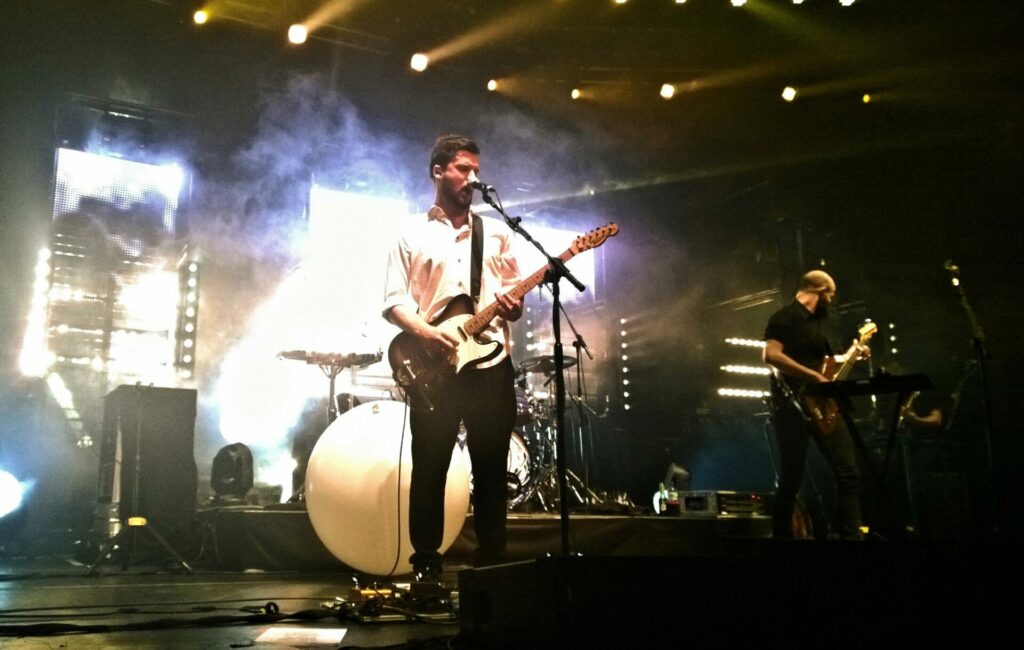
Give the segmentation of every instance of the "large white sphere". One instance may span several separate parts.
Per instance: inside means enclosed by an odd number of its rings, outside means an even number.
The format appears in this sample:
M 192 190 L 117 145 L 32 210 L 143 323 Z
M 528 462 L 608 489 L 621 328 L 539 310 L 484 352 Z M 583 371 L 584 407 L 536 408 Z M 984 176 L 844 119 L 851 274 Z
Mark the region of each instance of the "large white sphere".
M 380 576 L 398 575 L 412 572 L 409 557 L 413 553 L 408 530 L 408 502 L 412 463 L 408 411 L 404 403 L 395 401 L 375 401 L 362 404 L 340 415 L 324 432 L 313 449 L 306 472 L 305 487 L 307 510 L 316 533 L 328 550 L 345 564 L 364 573 Z M 469 472 L 465 452 L 455 444 L 447 477 L 444 532 L 439 552 L 443 553 L 453 544 L 464 524 L 469 506 Z

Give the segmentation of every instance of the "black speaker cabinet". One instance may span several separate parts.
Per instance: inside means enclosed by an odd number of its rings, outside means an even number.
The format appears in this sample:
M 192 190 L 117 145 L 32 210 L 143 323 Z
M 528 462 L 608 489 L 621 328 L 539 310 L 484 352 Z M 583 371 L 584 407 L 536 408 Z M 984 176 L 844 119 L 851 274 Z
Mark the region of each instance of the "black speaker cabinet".
M 196 509 L 197 471 L 193 450 L 197 395 L 196 390 L 169 388 L 121 385 L 105 396 L 103 432 L 100 452 L 99 503 L 115 505 L 122 521 L 131 516 L 143 516 L 167 538 L 180 540 L 190 533 Z
M 949 640 L 958 632 L 969 631 L 982 643 L 1002 637 L 986 635 L 1016 619 L 1009 615 L 1015 606 L 1002 595 L 1020 580 L 1023 563 L 1015 546 L 1003 543 L 984 548 L 856 542 L 780 542 L 755 540 L 730 548 L 728 555 L 700 557 L 551 557 L 459 572 L 460 636 L 473 648 L 564 648 L 647 647 L 666 642 L 696 647 L 762 647 L 789 642 L 795 647 L 856 644 L 868 641 L 892 645 L 898 639 Z

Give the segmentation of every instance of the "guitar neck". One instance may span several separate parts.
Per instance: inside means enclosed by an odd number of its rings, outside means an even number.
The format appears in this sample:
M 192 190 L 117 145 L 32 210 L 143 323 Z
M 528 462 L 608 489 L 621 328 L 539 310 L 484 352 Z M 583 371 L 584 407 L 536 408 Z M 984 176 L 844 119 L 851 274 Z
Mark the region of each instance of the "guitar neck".
M 849 374 L 854 366 L 854 362 L 858 345 L 855 343 L 846 351 L 844 361 L 835 372 L 834 376 L 830 378 L 833 381 L 837 381 L 845 379 Z
M 498 304 L 496 300 L 483 309 L 465 323 L 463 328 L 469 336 L 474 336 L 483 331 L 496 316 Z M 550 269 L 551 264 L 547 264 L 521 281 L 506 294 L 519 301 L 543 281 L 545 276 Z M 566 262 L 576 255 L 571 248 L 563 252 L 559 257 L 562 262 Z

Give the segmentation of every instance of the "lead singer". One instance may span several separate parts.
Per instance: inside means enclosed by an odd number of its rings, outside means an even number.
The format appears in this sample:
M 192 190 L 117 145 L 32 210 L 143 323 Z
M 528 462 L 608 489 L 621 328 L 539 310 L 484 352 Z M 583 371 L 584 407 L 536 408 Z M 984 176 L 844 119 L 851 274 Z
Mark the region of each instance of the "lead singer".
M 390 253 L 384 318 L 439 350 L 453 350 L 456 340 L 432 325 L 452 298 L 464 294 L 473 297 L 477 310 L 496 299 L 498 315 L 485 334 L 504 343 L 498 356 L 478 366 L 464 368 L 434 401 L 434 410 L 413 409 L 411 415 L 412 453 L 413 463 L 410 492 L 410 535 L 414 552 L 410 559 L 417 580 L 435 582 L 441 579 L 442 559 L 439 551 L 444 529 L 444 497 L 447 472 L 461 421 L 465 427 L 473 474 L 473 515 L 478 545 L 473 566 L 501 563 L 506 552 L 507 456 L 516 414 L 514 371 L 510 356 L 509 322 L 520 319 L 523 303 L 504 294 L 519 282 L 519 267 L 512 253 L 508 227 L 498 220 L 480 217 L 470 210 L 479 168 L 480 147 L 472 139 L 454 134 L 438 137 L 431 153 L 429 172 L 435 188 L 435 202 L 425 216 L 406 229 Z M 474 224 L 479 219 L 483 243 L 478 297 L 471 292 Z

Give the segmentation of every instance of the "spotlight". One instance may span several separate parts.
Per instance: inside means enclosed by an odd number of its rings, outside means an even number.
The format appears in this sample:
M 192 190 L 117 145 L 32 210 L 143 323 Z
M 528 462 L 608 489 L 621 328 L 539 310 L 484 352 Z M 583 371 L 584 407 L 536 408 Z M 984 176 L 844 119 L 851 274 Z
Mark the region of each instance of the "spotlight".
M 582 93 L 578 88 L 574 88 L 571 92 L 571 98 L 574 100 L 580 99 L 582 95 Z
M 852 3 L 853 5 L 855 0 L 839 0 L 839 4 L 844 7 L 848 7 L 852 5 Z
M 660 93 L 661 97 L 665 99 L 671 99 L 674 95 L 676 91 L 675 86 L 672 84 L 666 83 L 661 86 Z
M 735 7 L 740 7 L 746 4 L 746 0 L 729 0 L 731 1 L 731 5 Z
M 289 42 L 297 45 L 302 44 L 308 39 L 308 30 L 304 25 L 298 24 L 294 24 L 289 27 L 287 34 Z
M 22 502 L 24 491 L 22 484 L 11 474 L 5 470 L 0 470 L 0 517 L 3 517 L 18 509 Z
M 429 62 L 429 56 L 423 53 L 416 53 L 411 57 L 410 66 L 414 71 L 422 72 L 427 69 Z
M 253 487 L 253 458 L 250 449 L 242 443 L 235 443 L 221 448 L 214 457 L 211 470 L 211 486 L 218 498 L 243 499 Z
M 788 102 L 792 102 L 796 98 L 797 94 L 797 90 L 791 86 L 787 86 L 782 91 L 781 95 L 784 100 Z
M 872 96 L 869 94 L 865 93 L 862 97 L 862 101 L 865 105 L 866 104 L 870 103 L 872 100 Z
M 496 91 L 498 86 L 497 81 L 493 79 L 492 79 L 487 82 L 487 86 L 486 86 L 488 91 Z
M 198 25 L 202 25 L 206 23 L 209 19 L 209 13 L 205 10 L 200 9 L 194 12 L 193 19 L 194 23 Z

